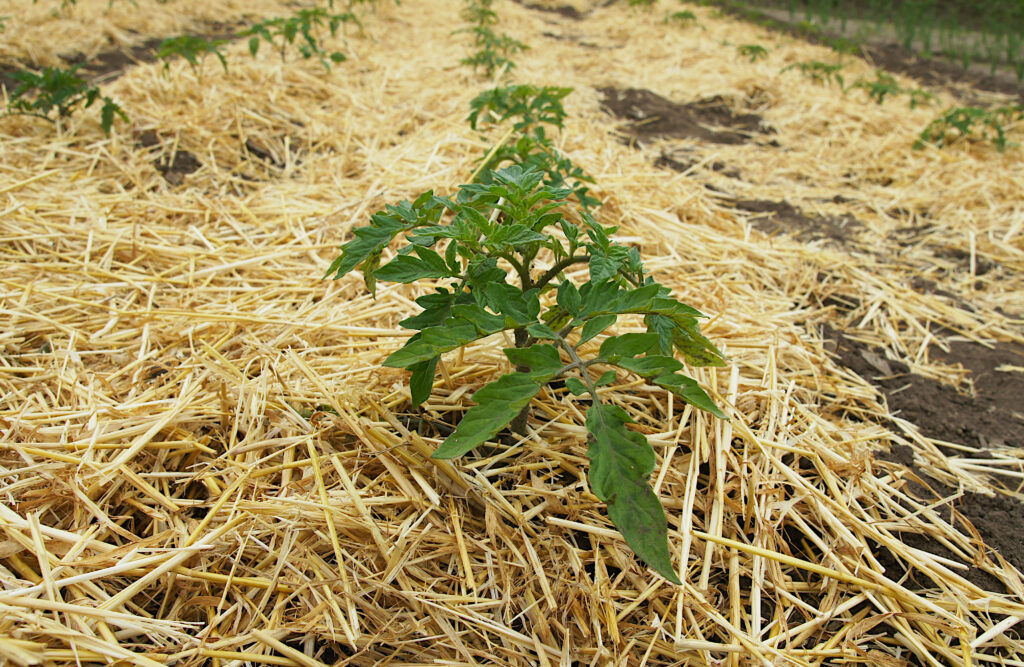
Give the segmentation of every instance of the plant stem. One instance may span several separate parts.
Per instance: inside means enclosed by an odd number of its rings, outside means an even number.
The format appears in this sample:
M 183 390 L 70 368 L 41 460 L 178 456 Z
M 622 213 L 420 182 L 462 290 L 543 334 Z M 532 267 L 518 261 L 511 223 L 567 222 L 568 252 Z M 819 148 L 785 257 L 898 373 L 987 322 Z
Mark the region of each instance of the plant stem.
M 529 405 L 526 405 L 520 412 L 510 423 L 510 428 L 512 432 L 519 436 L 524 436 L 526 433 L 526 429 L 529 412 Z M 515 344 L 516 348 L 522 348 L 527 346 L 529 342 L 529 335 L 525 327 L 513 329 Z M 516 365 L 516 371 L 522 373 L 528 373 L 531 369 L 528 367 Z
M 564 270 L 573 264 L 588 262 L 590 256 L 573 256 L 564 258 L 558 262 L 546 272 L 540 276 L 533 286 L 538 288 L 542 288 L 547 285 L 550 281 L 558 276 Z

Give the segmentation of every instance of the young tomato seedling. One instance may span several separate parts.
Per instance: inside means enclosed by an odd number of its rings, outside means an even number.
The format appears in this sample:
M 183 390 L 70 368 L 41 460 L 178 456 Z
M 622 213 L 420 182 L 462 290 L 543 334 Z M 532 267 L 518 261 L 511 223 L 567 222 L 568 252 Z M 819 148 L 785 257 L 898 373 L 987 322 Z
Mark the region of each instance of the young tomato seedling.
M 542 170 L 513 164 L 489 173 L 481 182 L 461 185 L 454 197 L 440 197 L 428 192 L 374 214 L 368 226 L 356 229 L 327 273 L 337 279 L 358 268 L 371 292 L 378 280 L 405 283 L 435 280 L 435 290 L 415 300 L 423 310 L 400 325 L 418 332 L 383 365 L 411 370 L 410 388 L 413 407 L 422 404 L 432 391 L 436 368 L 442 355 L 502 331 L 511 331 L 516 346 L 503 351 L 515 369 L 473 394 L 475 404 L 432 456 L 442 459 L 458 458 L 493 438 L 520 416 L 543 387 L 561 378 L 574 396 L 587 396 L 586 427 L 589 433 L 590 486 L 633 551 L 647 564 L 673 583 L 680 583 L 670 563 L 665 512 L 647 481 L 655 466 L 656 454 L 642 433 L 625 427 L 634 420 L 597 390 L 618 381 L 620 371 L 647 379 L 685 402 L 720 417 L 726 417 L 674 356 L 678 352 L 693 366 L 724 366 L 723 355 L 698 330 L 699 311 L 679 301 L 645 272 L 638 250 L 620 245 L 611 238 L 616 229 L 603 226 L 584 210 L 572 211 L 567 202 L 572 190 L 544 185 Z M 607 335 L 599 345 L 594 342 L 625 315 L 642 316 L 647 332 Z M 579 286 L 566 274 L 570 267 L 586 264 L 590 277 Z M 386 264 L 380 265 L 386 248 L 399 235 L 407 242 Z
M 45 68 L 39 72 L 25 71 L 14 72 L 11 76 L 20 83 L 10 94 L 7 107 L 7 115 L 26 115 L 38 117 L 56 123 L 72 114 L 76 108 L 87 108 L 102 99 L 101 126 L 105 134 L 109 134 L 116 116 L 127 122 L 128 117 L 118 104 L 109 97 L 102 97 L 98 88 L 77 75 L 79 64 L 69 69 Z M 56 111 L 56 118 L 51 117 Z
M 740 56 L 747 58 L 749 62 L 753 63 L 768 56 L 768 50 L 763 46 L 759 44 L 744 44 L 737 47 L 737 51 Z
M 281 58 L 284 62 L 288 45 L 295 45 L 298 38 L 302 38 L 298 45 L 298 50 L 305 60 L 317 55 L 326 69 L 330 71 L 330 63 L 340 63 L 346 60 L 346 56 L 339 51 L 325 52 L 320 45 L 320 38 L 314 33 L 326 25 L 331 36 L 336 35 L 338 28 L 344 23 L 352 22 L 359 26 L 359 19 L 352 12 L 338 13 L 330 13 L 321 7 L 309 9 L 300 9 L 289 17 L 269 19 L 253 25 L 238 36 L 250 38 L 248 44 L 251 55 L 255 56 L 258 52 L 262 41 L 278 47 Z
M 216 40 L 210 41 L 202 37 L 193 35 L 182 35 L 178 37 L 165 39 L 160 45 L 157 52 L 157 57 L 164 62 L 164 70 L 166 74 L 171 59 L 176 56 L 184 58 L 189 64 L 197 79 L 201 79 L 201 69 L 206 57 L 211 54 L 215 55 L 219 60 L 226 74 L 228 70 L 228 66 L 220 47 L 228 42 L 224 40 Z
M 510 135 L 486 157 L 480 168 L 485 179 L 491 170 L 502 164 L 511 163 L 538 169 L 544 173 L 544 184 L 557 188 L 569 187 L 583 207 L 589 211 L 602 203 L 590 194 L 586 183 L 593 183 L 594 179 L 558 151 L 545 129 L 546 125 L 562 129 L 566 113 L 561 101 L 573 90 L 568 88 L 522 84 L 493 88 L 482 93 L 471 100 L 471 113 L 467 119 L 474 130 L 486 125 L 496 125 L 509 121 L 513 122 Z

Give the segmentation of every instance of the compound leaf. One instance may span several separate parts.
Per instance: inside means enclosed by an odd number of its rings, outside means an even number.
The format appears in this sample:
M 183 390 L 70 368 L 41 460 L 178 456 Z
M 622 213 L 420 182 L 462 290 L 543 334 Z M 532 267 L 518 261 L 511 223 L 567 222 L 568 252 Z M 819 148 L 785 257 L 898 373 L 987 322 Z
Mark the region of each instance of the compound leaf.
M 492 438 L 524 409 L 530 401 L 557 371 L 537 373 L 514 373 L 503 376 L 476 392 L 472 398 L 477 404 L 466 413 L 455 430 L 433 454 L 431 458 L 448 459 L 459 457 Z
M 607 503 L 609 515 L 631 549 L 649 566 L 673 583 L 681 583 L 672 567 L 667 540 L 667 522 L 662 505 L 646 481 L 656 465 L 654 451 L 642 434 L 625 429 L 625 424 L 633 420 L 618 406 L 595 403 L 587 412 L 586 424 L 592 438 L 588 453 L 591 463 L 588 477 L 592 491 L 603 501 Z

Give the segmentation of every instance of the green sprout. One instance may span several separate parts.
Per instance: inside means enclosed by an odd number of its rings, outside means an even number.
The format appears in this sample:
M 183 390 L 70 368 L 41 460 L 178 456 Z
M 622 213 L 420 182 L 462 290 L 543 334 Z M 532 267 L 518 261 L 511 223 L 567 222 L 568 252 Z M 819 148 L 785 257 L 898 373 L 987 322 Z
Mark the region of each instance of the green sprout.
M 546 133 L 545 125 L 561 129 L 566 115 L 561 100 L 572 92 L 572 88 L 540 87 L 525 84 L 489 89 L 471 100 L 471 113 L 467 119 L 474 130 L 484 125 L 497 125 L 513 119 L 513 125 L 506 141 L 494 149 L 482 163 L 480 169 L 486 174 L 500 165 L 508 163 L 536 169 L 543 173 L 545 185 L 555 188 L 568 188 L 586 211 L 601 205 L 601 201 L 590 195 L 586 183 L 593 183 L 594 179 L 560 153 Z
M 682 11 L 678 11 L 667 14 L 665 18 L 665 23 L 670 23 L 674 22 L 684 24 L 691 24 L 697 22 L 697 16 L 691 11 L 686 10 Z
M 165 39 L 160 45 L 156 55 L 164 64 L 164 73 L 168 70 L 170 60 L 175 57 L 183 57 L 187 62 L 198 79 L 201 75 L 202 65 L 208 55 L 214 54 L 219 60 L 226 74 L 228 70 L 228 65 L 220 48 L 227 40 L 216 40 L 210 41 L 202 37 L 193 35 L 183 35 L 178 37 Z
M 836 81 L 842 90 L 844 87 L 844 79 L 839 72 L 846 66 L 839 64 L 830 64 L 818 61 L 810 61 L 798 63 L 785 67 L 782 71 L 783 72 L 793 69 L 799 69 L 803 74 L 820 83 Z
M 767 58 L 769 52 L 764 46 L 757 44 L 744 44 L 737 47 L 737 53 L 742 57 L 747 58 L 749 62 L 753 63 L 761 59 Z
M 1006 126 L 1024 119 L 1024 107 L 1020 106 L 997 107 L 991 110 L 977 107 L 954 107 L 946 110 L 942 115 L 931 122 L 921 133 L 914 145 L 915 149 L 923 148 L 927 143 L 940 147 L 947 146 L 957 142 L 976 138 L 980 135 L 981 139 L 990 141 L 1000 152 L 1015 144 L 1008 142 Z
M 287 47 L 296 45 L 297 40 L 301 37 L 296 48 L 305 60 L 317 55 L 326 69 L 330 71 L 330 63 L 340 63 L 346 61 L 346 56 L 339 51 L 327 52 L 322 49 L 317 29 L 326 26 L 331 37 L 335 36 L 341 24 L 352 22 L 359 25 L 358 19 L 352 12 L 338 13 L 329 13 L 321 7 L 310 9 L 301 9 L 291 16 L 268 19 L 259 23 L 254 24 L 238 36 L 250 38 L 248 43 L 250 52 L 253 56 L 257 55 L 262 41 L 278 48 L 282 61 L 285 60 Z
M 512 38 L 505 34 L 498 35 L 489 27 L 485 25 L 478 25 L 467 30 L 474 34 L 474 44 L 478 50 L 471 55 L 461 60 L 461 64 L 470 66 L 475 70 L 482 69 L 486 78 L 493 78 L 495 72 L 507 72 L 515 66 L 509 56 L 529 49 L 527 45 Z
M 128 116 L 111 97 L 101 96 L 99 88 L 77 75 L 80 64 L 69 69 L 45 68 L 38 73 L 26 70 L 15 72 L 10 75 L 19 83 L 10 94 L 7 106 L 7 115 L 26 115 L 41 118 L 59 125 L 60 120 L 70 116 L 78 108 L 88 108 L 98 101 L 102 101 L 101 112 L 101 126 L 105 134 L 109 134 L 116 116 L 128 123 Z

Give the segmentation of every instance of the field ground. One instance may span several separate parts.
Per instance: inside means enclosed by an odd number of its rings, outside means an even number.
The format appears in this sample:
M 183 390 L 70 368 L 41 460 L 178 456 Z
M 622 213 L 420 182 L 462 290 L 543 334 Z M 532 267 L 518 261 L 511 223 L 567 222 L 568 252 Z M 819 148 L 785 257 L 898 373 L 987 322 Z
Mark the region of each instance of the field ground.
M 53 124 L 23 115 L 0 119 L 0 657 L 11 664 L 340 665 L 1024 665 L 1024 569 L 1024 277 L 1024 127 L 1009 125 L 1005 151 L 974 138 L 913 149 L 921 130 L 949 106 L 1014 104 L 1018 97 L 957 82 L 896 76 L 903 89 L 927 88 L 934 100 L 911 107 L 905 94 L 877 103 L 864 91 L 802 74 L 799 63 L 840 61 L 828 48 L 689 4 L 696 20 L 665 20 L 665 12 L 583 0 L 496 2 L 500 29 L 532 47 L 514 58 L 513 82 L 573 87 L 559 148 L 596 178 L 597 218 L 639 249 L 649 269 L 681 299 L 712 316 L 702 331 L 729 356 L 729 366 L 692 372 L 733 417 L 725 423 L 679 403 L 640 380 L 608 393 L 638 421 L 660 456 L 652 482 L 667 511 L 673 562 L 684 584 L 676 587 L 636 561 L 586 483 L 586 442 L 580 409 L 564 388 L 551 387 L 534 402 L 526 438 L 510 438 L 447 464 L 428 458 L 481 386 L 508 366 L 494 338 L 447 358 L 425 409 L 409 412 L 406 373 L 379 365 L 409 334 L 398 326 L 425 286 L 382 285 L 373 300 L 357 275 L 321 281 L 340 244 L 385 204 L 465 183 L 491 144 L 465 122 L 471 98 L 493 84 L 459 63 L 470 47 L 455 0 L 357 6 L 364 28 L 345 27 L 329 44 L 349 57 L 334 66 L 229 43 L 227 73 L 211 58 L 200 71 L 151 60 L 157 40 L 185 32 L 222 37 L 255 20 L 293 11 L 289 2 L 79 0 L 73 7 L 0 0 L 0 84 L 16 66 L 78 62 L 129 115 L 105 136 L 92 109 Z M 877 76 L 872 63 L 844 54 L 845 84 Z M 755 43 L 767 52 L 754 63 L 737 49 Z

